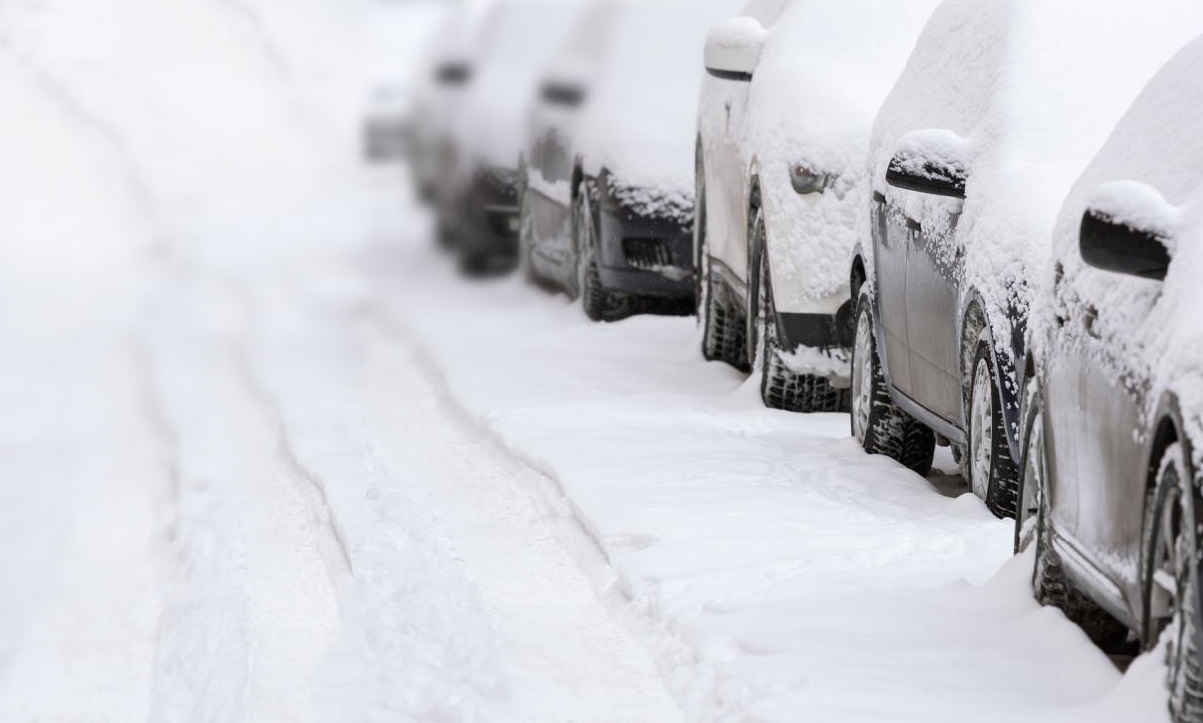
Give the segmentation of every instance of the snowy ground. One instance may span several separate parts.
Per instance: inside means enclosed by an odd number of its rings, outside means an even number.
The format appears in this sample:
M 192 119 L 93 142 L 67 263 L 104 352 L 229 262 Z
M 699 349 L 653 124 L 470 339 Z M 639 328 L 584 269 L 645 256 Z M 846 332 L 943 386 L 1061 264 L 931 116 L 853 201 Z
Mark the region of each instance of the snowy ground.
M 1009 561 L 1010 530 L 970 497 L 950 496 L 886 460 L 864 457 L 848 439 L 846 417 L 800 417 L 764 410 L 739 374 L 700 360 L 692 320 L 642 318 L 607 327 L 588 323 L 579 309 L 510 280 L 472 286 L 455 278 L 428 239 L 429 220 L 410 204 L 402 177 L 355 165 L 353 58 L 363 9 L 349 0 L 23 0 L 1 7 L 0 194 L 0 555 L 0 721 L 413 721 L 417 722 L 578 721 L 1162 721 L 1161 667 L 1139 659 L 1124 677 L 1058 614 L 1030 602 L 1023 562 Z

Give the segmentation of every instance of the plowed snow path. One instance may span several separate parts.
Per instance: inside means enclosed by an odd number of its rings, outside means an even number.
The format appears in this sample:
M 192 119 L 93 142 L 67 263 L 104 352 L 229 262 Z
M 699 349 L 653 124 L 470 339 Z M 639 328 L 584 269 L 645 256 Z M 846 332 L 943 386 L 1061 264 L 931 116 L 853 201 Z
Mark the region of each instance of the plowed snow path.
M 541 476 L 513 460 L 492 441 L 450 414 L 450 407 L 412 352 L 392 335 L 380 335 L 373 373 L 381 390 L 377 409 L 395 436 L 395 449 L 419 453 L 433 486 L 430 492 L 441 501 L 445 530 L 499 632 L 511 672 L 516 708 L 534 721 L 666 722 L 682 720 L 679 710 L 669 696 L 649 654 L 606 610 L 577 562 L 564 547 L 546 513 L 537 507 L 530 488 L 545 482 Z

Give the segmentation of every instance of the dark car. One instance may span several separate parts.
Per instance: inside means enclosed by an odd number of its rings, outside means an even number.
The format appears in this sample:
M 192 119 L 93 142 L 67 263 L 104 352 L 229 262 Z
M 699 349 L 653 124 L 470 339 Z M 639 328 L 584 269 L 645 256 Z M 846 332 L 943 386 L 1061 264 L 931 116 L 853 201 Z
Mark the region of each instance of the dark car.
M 850 283 L 859 301 L 853 353 L 853 432 L 868 452 L 889 454 L 922 474 L 929 471 L 936 442 L 950 444 L 972 489 L 998 516 L 1014 516 L 1018 483 L 1020 383 L 1016 371 L 1023 357 L 1025 324 L 1032 297 L 1031 278 L 1048 258 L 1058 204 L 1149 76 L 1196 30 L 1192 1 L 1153 0 L 1154 7 L 1118 1 L 1049 3 L 1045 0 L 946 0 L 930 20 L 904 72 L 877 117 L 870 154 L 873 189 L 868 226 L 871 242 L 854 260 Z
M 651 3 L 622 0 L 597 3 L 583 27 L 589 41 L 553 67 L 544 87 L 525 164 L 521 243 L 529 278 L 582 299 L 585 312 L 594 320 L 614 320 L 647 307 L 647 301 L 668 302 L 670 307 L 689 312 L 693 302 L 692 260 L 693 170 L 692 128 L 702 73 L 698 60 L 709 24 L 739 7 L 739 0 L 673 0 Z
M 517 261 L 519 218 L 519 165 L 531 107 L 534 102 L 540 76 L 552 56 L 579 18 L 585 5 L 584 0 L 495 0 L 484 20 L 478 40 L 477 76 L 450 121 L 455 160 L 451 189 L 440 209 L 441 225 L 452 233 L 461 269 L 472 274 L 511 268 Z
M 1203 661 L 1200 657 L 1200 544 L 1203 540 L 1203 478 L 1199 455 L 1203 448 L 1203 297 L 1203 133 L 1203 39 L 1191 43 L 1152 80 L 1069 195 L 1057 226 L 1046 303 L 1032 318 L 1032 350 L 1025 387 L 1025 458 L 1017 532 L 1018 548 L 1035 547 L 1034 592 L 1041 602 L 1059 607 L 1102 644 L 1118 644 L 1132 631 L 1148 650 L 1164 642 L 1172 719 L 1177 723 L 1203 722 Z

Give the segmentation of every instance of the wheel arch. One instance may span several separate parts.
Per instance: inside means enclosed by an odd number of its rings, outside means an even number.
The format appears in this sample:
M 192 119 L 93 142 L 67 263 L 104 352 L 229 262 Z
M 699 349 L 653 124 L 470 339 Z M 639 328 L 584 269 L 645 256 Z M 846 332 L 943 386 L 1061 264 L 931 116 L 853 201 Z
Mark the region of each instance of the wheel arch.
M 960 377 L 963 405 L 963 419 L 967 420 L 978 341 L 984 331 L 987 336 L 991 353 L 995 388 L 997 392 L 996 401 L 1002 409 L 1008 447 L 1013 461 L 1020 465 L 1022 456 L 1021 443 L 1021 406 L 1023 382 L 1026 378 L 1028 359 L 1023 360 L 1025 376 L 1016 375 L 1016 360 L 1010 355 L 1000 353 L 986 303 L 978 291 L 972 290 L 965 298 L 960 317 Z

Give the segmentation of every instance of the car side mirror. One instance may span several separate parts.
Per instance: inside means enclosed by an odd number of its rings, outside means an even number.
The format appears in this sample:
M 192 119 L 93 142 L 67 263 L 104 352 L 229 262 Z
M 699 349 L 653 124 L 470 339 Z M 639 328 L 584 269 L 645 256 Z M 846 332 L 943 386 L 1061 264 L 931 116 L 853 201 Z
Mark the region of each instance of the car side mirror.
M 586 94 L 584 87 L 580 84 L 564 81 L 548 81 L 543 84 L 539 95 L 543 101 L 550 105 L 572 108 L 581 106 L 585 100 Z
M 1079 251 L 1085 263 L 1097 269 L 1153 280 L 1165 280 L 1171 259 L 1167 241 L 1170 235 L 1165 230 L 1166 224 L 1157 222 L 1166 218 L 1171 208 L 1157 191 L 1145 185 L 1127 182 L 1109 184 L 1100 189 L 1102 197 L 1090 205 L 1084 213 L 1080 226 Z M 1119 194 L 1106 192 L 1115 189 L 1127 189 L 1127 193 Z
M 438 84 L 448 86 L 458 86 L 467 84 L 471 78 L 472 73 L 471 68 L 467 63 L 459 62 L 448 62 L 440 65 L 436 70 L 436 80 Z
M 966 186 L 967 173 L 955 164 L 942 159 L 924 159 L 899 152 L 892 158 L 887 169 L 886 182 L 895 187 L 927 194 L 964 199 Z
M 968 141 L 950 131 L 930 129 L 909 133 L 901 138 L 887 168 L 886 181 L 891 186 L 927 194 L 961 199 L 965 198 L 970 153 Z
M 706 38 L 704 54 L 704 65 L 710 75 L 723 79 L 739 81 L 750 81 L 760 60 L 761 50 L 768 34 L 756 19 L 748 17 L 737 17 L 724 20 L 712 26 Z

